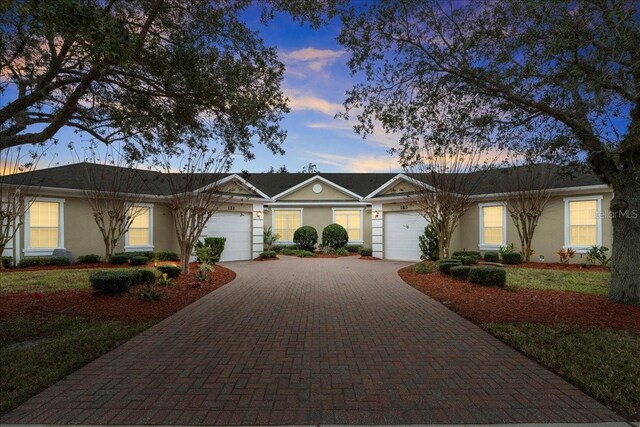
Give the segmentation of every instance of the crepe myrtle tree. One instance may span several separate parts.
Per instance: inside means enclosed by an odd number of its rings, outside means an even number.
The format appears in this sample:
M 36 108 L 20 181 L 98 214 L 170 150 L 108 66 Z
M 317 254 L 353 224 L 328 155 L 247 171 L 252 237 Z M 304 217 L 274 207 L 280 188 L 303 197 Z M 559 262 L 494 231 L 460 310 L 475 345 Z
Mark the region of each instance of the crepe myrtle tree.
M 108 146 L 100 151 L 94 142 L 87 148 L 86 155 L 82 156 L 75 152 L 74 156 L 82 165 L 83 176 L 77 178 L 85 181 L 84 195 L 90 206 L 94 220 L 101 234 L 105 249 L 104 262 L 109 262 L 116 248 L 136 218 L 146 211 L 139 206 L 144 200 L 144 196 L 147 192 L 147 184 L 133 163 L 127 160 L 125 153 L 116 146 Z
M 29 147 L 25 146 L 5 149 L 0 149 L 0 270 L 4 270 L 5 266 L 2 257 L 7 246 L 12 242 L 24 223 L 25 214 L 35 199 L 25 196 L 25 191 L 34 192 L 42 185 L 42 181 L 28 173 L 35 170 L 46 151 L 46 147 L 40 144 Z
M 438 94 L 444 92 L 477 97 L 483 117 L 476 125 L 490 128 L 497 148 L 526 149 L 533 139 L 512 137 L 514 133 L 554 132 L 556 136 L 543 145 L 550 151 L 586 161 L 592 171 L 613 187 L 614 195 L 610 208 L 613 227 L 611 299 L 628 303 L 640 303 L 640 264 L 636 261 L 640 248 L 640 59 L 640 2 L 624 0 L 594 1 L 552 0 L 526 1 L 517 0 L 452 2 L 400 0 L 384 0 L 379 2 L 357 3 L 343 14 L 344 23 L 339 40 L 351 54 L 349 65 L 353 73 L 362 73 L 365 78 L 348 93 L 346 107 L 359 113 L 359 130 L 364 131 L 377 118 L 387 129 L 405 132 L 409 125 L 421 127 L 438 103 Z
M 265 46 L 260 36 L 241 21 L 242 11 L 253 4 L 265 22 L 277 11 L 289 12 L 296 19 L 318 27 L 332 13 L 338 0 L 324 2 L 276 0 L 268 1 L 235 0 L 220 2 L 205 0 L 47 0 L 8 0 L 3 2 L 0 17 L 0 95 L 3 101 L 0 111 L 0 149 L 48 141 L 66 126 L 105 144 L 124 141 L 130 157 L 139 158 L 175 147 L 186 141 L 217 139 L 225 142 L 225 150 L 251 157 L 252 143 L 261 142 L 276 154 L 282 151 L 280 145 L 286 133 L 277 125 L 287 111 L 287 101 L 281 90 L 284 66 L 278 59 L 276 49 Z
M 213 215 L 230 198 L 221 189 L 218 183 L 232 164 L 228 152 L 211 150 L 203 146 L 198 147 L 190 146 L 181 151 L 179 155 L 174 157 L 163 155 L 156 162 L 163 172 L 169 194 L 165 196 L 167 209 L 171 212 L 180 252 L 181 268 L 184 273 L 189 273 L 189 262 L 196 243 L 202 235 L 204 228 Z

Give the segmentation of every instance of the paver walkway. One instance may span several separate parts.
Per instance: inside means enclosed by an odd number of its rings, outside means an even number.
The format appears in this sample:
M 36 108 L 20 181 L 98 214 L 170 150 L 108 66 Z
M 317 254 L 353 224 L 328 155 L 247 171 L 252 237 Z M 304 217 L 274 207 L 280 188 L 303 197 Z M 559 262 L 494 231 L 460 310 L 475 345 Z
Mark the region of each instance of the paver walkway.
M 384 261 L 363 261 L 355 257 L 336 259 L 304 259 L 285 257 L 280 261 L 235 263 L 228 265 L 237 272 L 237 279 L 55 384 L 3 418 L 3 423 L 144 424 L 366 424 L 577 422 L 618 421 L 622 419 L 574 387 L 403 282 L 395 273 L 404 264 Z

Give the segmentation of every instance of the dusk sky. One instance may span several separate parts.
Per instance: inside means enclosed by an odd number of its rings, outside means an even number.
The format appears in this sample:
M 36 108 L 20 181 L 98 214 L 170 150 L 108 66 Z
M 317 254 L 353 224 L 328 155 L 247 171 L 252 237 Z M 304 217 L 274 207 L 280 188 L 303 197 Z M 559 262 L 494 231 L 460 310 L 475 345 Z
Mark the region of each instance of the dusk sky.
M 354 80 L 347 66 L 348 55 L 336 41 L 340 28 L 340 23 L 337 19 L 317 31 L 295 22 L 287 15 L 281 14 L 265 25 L 261 24 L 258 14 L 250 11 L 245 14 L 247 24 L 260 32 L 267 45 L 277 47 L 281 61 L 286 64 L 285 78 L 282 87 L 290 102 L 291 111 L 280 125 L 289 133 L 283 147 L 287 151 L 284 156 L 275 156 L 265 147 L 257 144 L 254 149 L 256 159 L 247 163 L 242 159 L 235 159 L 233 171 L 247 170 L 253 172 L 261 172 L 284 164 L 290 172 L 297 172 L 310 162 L 316 164 L 320 172 L 393 172 L 401 170 L 394 158 L 386 152 L 398 139 L 379 130 L 364 140 L 352 130 L 353 123 L 342 119 L 334 119 L 335 114 L 341 110 L 345 95 Z M 66 147 L 72 141 L 79 149 L 88 138 L 75 133 L 70 129 L 63 129 L 56 137 L 59 141 L 59 146 L 55 148 L 55 155 L 50 151 L 47 164 L 65 164 L 75 161 Z

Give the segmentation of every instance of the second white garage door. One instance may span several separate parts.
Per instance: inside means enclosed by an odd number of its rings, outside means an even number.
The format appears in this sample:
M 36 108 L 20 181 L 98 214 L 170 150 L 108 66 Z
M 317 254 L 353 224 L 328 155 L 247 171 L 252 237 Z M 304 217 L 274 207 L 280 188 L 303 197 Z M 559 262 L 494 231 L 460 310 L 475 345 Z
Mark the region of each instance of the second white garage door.
M 415 261 L 420 260 L 421 252 L 419 248 L 419 242 L 418 237 L 424 233 L 424 229 L 428 223 L 418 212 L 391 212 L 389 213 L 384 213 L 384 223 L 383 227 L 384 241 L 383 245 L 384 257 L 391 260 L 398 260 Z
M 221 261 L 227 261 L 250 260 L 252 256 L 251 217 L 251 213 L 227 212 L 214 214 L 203 231 L 203 237 L 226 237 L 225 248 L 221 256 Z

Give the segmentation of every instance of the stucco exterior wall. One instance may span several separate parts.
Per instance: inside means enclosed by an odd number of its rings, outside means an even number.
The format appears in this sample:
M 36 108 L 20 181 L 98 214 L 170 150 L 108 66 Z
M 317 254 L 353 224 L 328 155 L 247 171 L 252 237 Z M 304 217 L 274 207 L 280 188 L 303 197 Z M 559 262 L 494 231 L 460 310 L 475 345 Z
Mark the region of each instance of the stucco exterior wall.
M 283 201 L 339 201 L 354 200 L 354 198 L 344 193 L 339 191 L 327 184 L 318 180 L 317 180 L 302 187 L 294 192 L 287 195 L 279 199 Z M 313 188 L 314 184 L 319 184 L 323 187 L 321 193 L 314 193 Z
M 564 199 L 575 195 L 559 195 L 551 198 L 540 219 L 534 235 L 533 244 L 534 253 L 531 259 L 533 261 L 540 261 L 539 257 L 543 254 L 545 262 L 560 262 L 557 253 L 565 244 L 565 204 Z M 480 216 L 479 203 L 474 203 L 463 217 L 452 239 L 452 250 L 466 250 L 477 251 L 480 239 Z M 580 196 L 602 196 L 602 245 L 611 249 L 612 239 L 612 223 L 607 214 L 612 198 L 612 192 L 580 194 Z M 514 243 L 517 249 L 521 248 L 517 230 L 512 220 L 507 213 L 507 229 L 506 244 Z M 583 255 L 577 254 L 570 262 L 578 263 L 585 262 L 587 258 Z M 498 199 L 482 201 L 482 203 L 505 201 Z
M 314 227 L 318 233 L 318 241 L 321 242 L 322 238 L 322 231 L 325 227 L 333 222 L 333 208 L 346 209 L 360 209 L 364 207 L 356 206 L 351 207 L 345 206 L 322 206 L 318 207 L 312 206 L 288 206 L 284 207 L 271 206 L 265 214 L 264 219 L 264 228 L 273 227 L 273 209 L 302 209 L 302 225 L 306 225 Z M 363 215 L 363 246 L 367 247 L 371 247 L 371 208 L 364 208 Z M 276 242 L 276 244 L 285 244 L 291 242 Z

